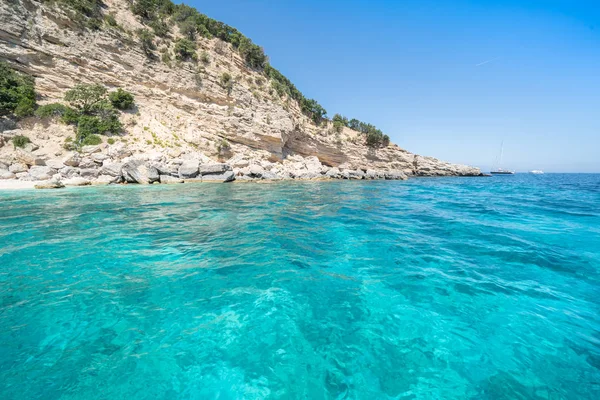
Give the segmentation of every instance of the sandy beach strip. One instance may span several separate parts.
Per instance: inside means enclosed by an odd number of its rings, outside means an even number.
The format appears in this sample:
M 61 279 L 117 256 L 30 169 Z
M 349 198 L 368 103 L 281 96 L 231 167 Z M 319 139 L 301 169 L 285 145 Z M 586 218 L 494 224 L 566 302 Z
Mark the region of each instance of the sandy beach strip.
M 23 181 L 10 179 L 8 180 L 0 180 L 0 190 L 15 190 L 30 189 L 34 189 L 35 184 L 39 183 L 35 181 Z

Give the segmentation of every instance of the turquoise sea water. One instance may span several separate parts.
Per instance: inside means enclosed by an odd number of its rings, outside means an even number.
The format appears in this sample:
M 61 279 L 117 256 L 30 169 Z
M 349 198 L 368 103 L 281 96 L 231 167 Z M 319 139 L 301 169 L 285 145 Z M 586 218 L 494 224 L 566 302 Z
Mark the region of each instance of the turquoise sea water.
M 295 182 L 271 184 L 213 184 L 79 188 L 56 191 L 0 192 L 0 399 L 564 399 L 600 399 L 600 175 L 548 175 L 511 177 L 417 179 L 404 182 Z

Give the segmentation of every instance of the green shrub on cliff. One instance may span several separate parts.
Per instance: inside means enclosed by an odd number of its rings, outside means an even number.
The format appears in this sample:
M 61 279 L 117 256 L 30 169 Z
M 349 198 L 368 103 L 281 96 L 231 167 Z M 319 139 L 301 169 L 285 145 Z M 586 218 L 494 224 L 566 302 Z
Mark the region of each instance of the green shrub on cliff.
M 131 8 L 133 13 L 140 16 L 144 19 L 149 20 L 153 19 L 157 10 L 156 8 L 156 4 L 155 0 L 135 0 Z
M 133 105 L 133 95 L 121 89 L 111 92 L 107 97 L 107 90 L 104 86 L 97 84 L 80 84 L 66 92 L 65 98 L 76 110 L 57 104 L 52 104 L 41 107 L 38 112 L 39 116 L 49 116 L 60 115 L 63 122 L 77 124 L 76 142 L 69 146 L 74 147 L 97 143 L 100 138 L 96 135 L 115 134 L 121 133 L 122 125 L 119 120 L 119 113 L 115 106 L 127 108 Z
M 232 90 L 233 86 L 233 79 L 232 77 L 229 73 L 225 72 L 221 75 L 220 82 L 221 86 L 225 89 L 226 89 L 228 94 L 230 94 Z
M 88 28 L 96 30 L 101 28 L 103 19 L 102 10 L 104 3 L 100 0 L 44 0 L 45 2 L 52 3 L 57 3 L 63 6 L 70 18 Z
M 59 103 L 52 103 L 40 106 L 39 106 L 35 112 L 36 117 L 45 118 L 62 117 L 66 111 L 67 106 Z
M 204 50 L 201 54 L 200 59 L 204 64 L 209 64 L 210 62 L 210 58 L 207 52 L 205 51 Z
M 66 107 L 64 114 L 61 117 L 61 121 L 66 124 L 75 124 L 79 121 L 80 113 L 76 110 L 70 107 Z
M 13 137 L 12 137 L 11 141 L 15 149 L 17 148 L 21 148 L 25 147 L 29 142 L 30 144 L 30 140 L 28 137 L 21 135 L 17 135 Z
M 186 20 L 179 24 L 179 28 L 182 35 L 183 35 L 188 39 L 192 41 L 196 40 L 197 35 L 198 31 L 197 25 L 195 22 L 190 20 Z
M 339 114 L 335 114 L 333 118 L 332 117 L 333 125 L 333 130 L 337 133 L 341 133 L 343 130 L 343 128 L 348 126 L 349 122 L 347 118 Z
M 114 133 L 118 133 L 120 131 L 121 127 L 120 123 L 115 118 L 104 119 L 98 116 L 82 115 L 79 119 L 77 126 L 77 131 L 76 138 L 77 142 L 83 145 L 92 144 L 88 141 L 96 139 L 90 139 L 86 142 L 89 137 Z
M 339 121 L 333 121 L 333 128 L 334 132 L 339 133 L 340 133 L 343 131 L 344 125 Z
M 23 117 L 32 115 L 35 109 L 36 105 L 34 82 L 32 78 L 16 71 L 11 68 L 5 62 L 0 62 L 0 116 L 5 115 L 14 115 L 18 117 Z
M 390 139 L 388 135 L 384 135 L 380 130 L 375 130 L 377 131 L 370 132 L 366 134 L 366 143 L 369 147 L 378 148 L 382 147 L 386 147 L 390 144 Z
M 348 118 L 345 117 L 338 113 L 337 113 L 333 116 L 332 120 L 334 123 L 337 122 L 343 126 L 348 127 L 349 123 Z
M 104 100 L 107 90 L 103 85 L 97 84 L 79 84 L 66 92 L 64 99 L 83 113 L 90 113 L 94 106 L 103 100 Z
M 77 110 L 59 103 L 50 103 L 50 104 L 39 106 L 35 112 L 35 115 L 40 118 L 60 118 L 60 121 L 66 124 L 77 124 L 80 114 Z
M 390 137 L 387 135 L 383 135 L 382 145 L 383 147 L 387 147 L 390 143 Z
M 131 8 L 133 13 L 140 16 L 146 20 L 153 20 L 170 15 L 175 11 L 175 5 L 169 0 L 134 0 Z
M 136 31 L 137 35 L 140 40 L 142 49 L 147 56 L 151 58 L 153 54 L 152 52 L 155 48 L 154 41 L 153 43 L 154 36 L 152 32 L 147 29 L 140 29 Z
M 340 116 L 336 118 L 339 114 L 334 115 L 334 125 L 336 120 L 342 121 L 347 121 L 346 126 L 354 130 L 365 134 L 366 138 L 366 144 L 371 147 L 377 148 L 378 147 L 386 147 L 390 144 L 390 139 L 388 135 L 384 135 L 383 132 L 372 124 L 368 123 L 365 123 L 354 118 L 348 121 L 345 117 Z
M 195 61 L 197 60 L 196 49 L 196 43 L 184 38 L 176 40 L 174 49 L 177 59 L 184 61 L 191 59 Z
M 83 146 L 92 145 L 98 145 L 102 143 L 102 139 L 100 136 L 93 134 L 86 137 L 81 141 L 81 145 Z
M 170 29 L 169 25 L 161 19 L 157 19 L 150 22 L 149 25 L 157 36 L 164 38 L 168 36 Z
M 124 110 L 129 109 L 133 106 L 134 102 L 134 96 L 130 93 L 120 88 L 116 91 L 109 93 L 109 99 L 114 107 L 120 110 Z
M 303 113 L 311 118 L 315 124 L 319 125 L 326 116 L 327 112 L 316 100 L 312 99 L 303 99 L 301 106 Z

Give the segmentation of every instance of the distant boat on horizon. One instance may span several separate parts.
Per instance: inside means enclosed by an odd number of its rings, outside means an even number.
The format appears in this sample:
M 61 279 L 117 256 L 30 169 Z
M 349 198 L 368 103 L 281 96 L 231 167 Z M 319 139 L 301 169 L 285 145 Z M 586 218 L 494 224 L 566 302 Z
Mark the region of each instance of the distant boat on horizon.
M 515 173 L 514 171 L 506 170 L 501 168 L 500 165 L 502 164 L 503 152 L 503 142 L 502 140 L 501 149 L 498 166 L 498 168 L 490 171 L 491 175 L 514 175 Z
M 532 170 L 528 173 L 532 174 L 536 174 L 539 175 L 544 174 L 544 171 L 540 170 Z
M 500 168 L 497 169 L 489 172 L 493 175 L 514 175 L 515 173 L 514 171 L 506 170 L 504 170 Z

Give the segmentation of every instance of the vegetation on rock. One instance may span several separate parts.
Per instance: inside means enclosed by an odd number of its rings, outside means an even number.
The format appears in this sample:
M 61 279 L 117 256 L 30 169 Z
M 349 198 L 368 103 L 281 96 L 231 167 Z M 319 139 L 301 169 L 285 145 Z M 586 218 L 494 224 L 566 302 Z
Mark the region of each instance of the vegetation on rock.
M 12 69 L 5 62 L 0 62 L 0 116 L 7 115 L 13 115 L 17 117 L 25 117 L 33 114 L 36 106 L 36 99 L 33 79 Z
M 175 43 L 175 48 L 174 48 L 177 59 L 184 61 L 191 59 L 195 61 L 197 60 L 196 48 L 196 44 L 192 41 L 184 38 L 179 38 Z
M 147 29 L 140 29 L 136 32 L 140 40 L 142 47 L 142 49 L 144 52 L 148 57 L 152 57 L 153 54 L 152 51 L 155 48 L 153 40 L 153 34 Z
M 220 82 L 220 83 L 223 88 L 227 90 L 228 95 L 232 93 L 231 92 L 233 87 L 233 79 L 232 77 L 229 73 L 225 72 L 221 75 Z
M 167 37 L 170 31 L 170 28 L 167 23 L 162 20 L 157 19 L 150 22 L 149 25 L 153 30 L 156 35 L 163 38 Z
M 315 124 L 319 125 L 326 116 L 327 112 L 316 100 L 304 98 L 301 103 L 301 108 L 304 113 L 312 119 Z
M 120 110 L 125 110 L 129 109 L 133 106 L 134 102 L 134 96 L 130 93 L 120 88 L 116 91 L 109 93 L 109 99 L 112 105 L 116 108 Z
M 30 144 L 30 140 L 27 136 L 21 135 L 15 135 L 11 140 L 14 147 L 15 148 L 21 148 L 25 147 L 29 142 Z
M 39 106 L 35 112 L 35 115 L 40 118 L 45 118 L 62 117 L 66 112 L 68 107 L 60 103 L 52 103 L 40 106 Z
M 102 101 L 105 97 L 107 90 L 103 85 L 97 84 L 87 85 L 89 84 L 80 84 L 67 91 L 64 97 L 64 100 L 70 103 L 74 107 L 78 109 L 85 114 L 90 113 L 95 105 Z
M 362 122 L 356 119 L 349 120 L 346 117 L 339 114 L 335 114 L 332 120 L 333 121 L 334 131 L 340 133 L 344 126 L 364 134 L 366 138 L 366 144 L 371 147 L 377 148 L 380 147 L 387 147 L 390 142 L 389 136 L 382 133 L 382 131 L 371 124 Z
M 211 61 L 210 60 L 208 53 L 205 51 L 203 51 L 201 55 L 200 60 L 203 62 L 201 63 L 207 64 Z
M 108 134 L 119 134 L 123 128 L 119 120 L 118 109 L 127 109 L 132 107 L 134 103 L 134 97 L 128 92 L 120 88 L 109 94 L 104 86 L 97 84 L 80 84 L 67 91 L 64 98 L 72 107 L 69 107 L 59 103 L 53 103 L 41 106 L 36 111 L 37 116 L 43 118 L 60 117 L 62 122 L 77 126 L 75 142 L 69 141 L 66 146 L 75 150 L 78 146 L 98 144 L 103 141 L 99 135 Z
M 101 28 L 103 19 L 102 10 L 104 3 L 100 0 L 42 0 L 47 3 L 56 3 L 64 7 L 65 10 L 71 19 L 79 23 L 88 28 L 96 30 Z

